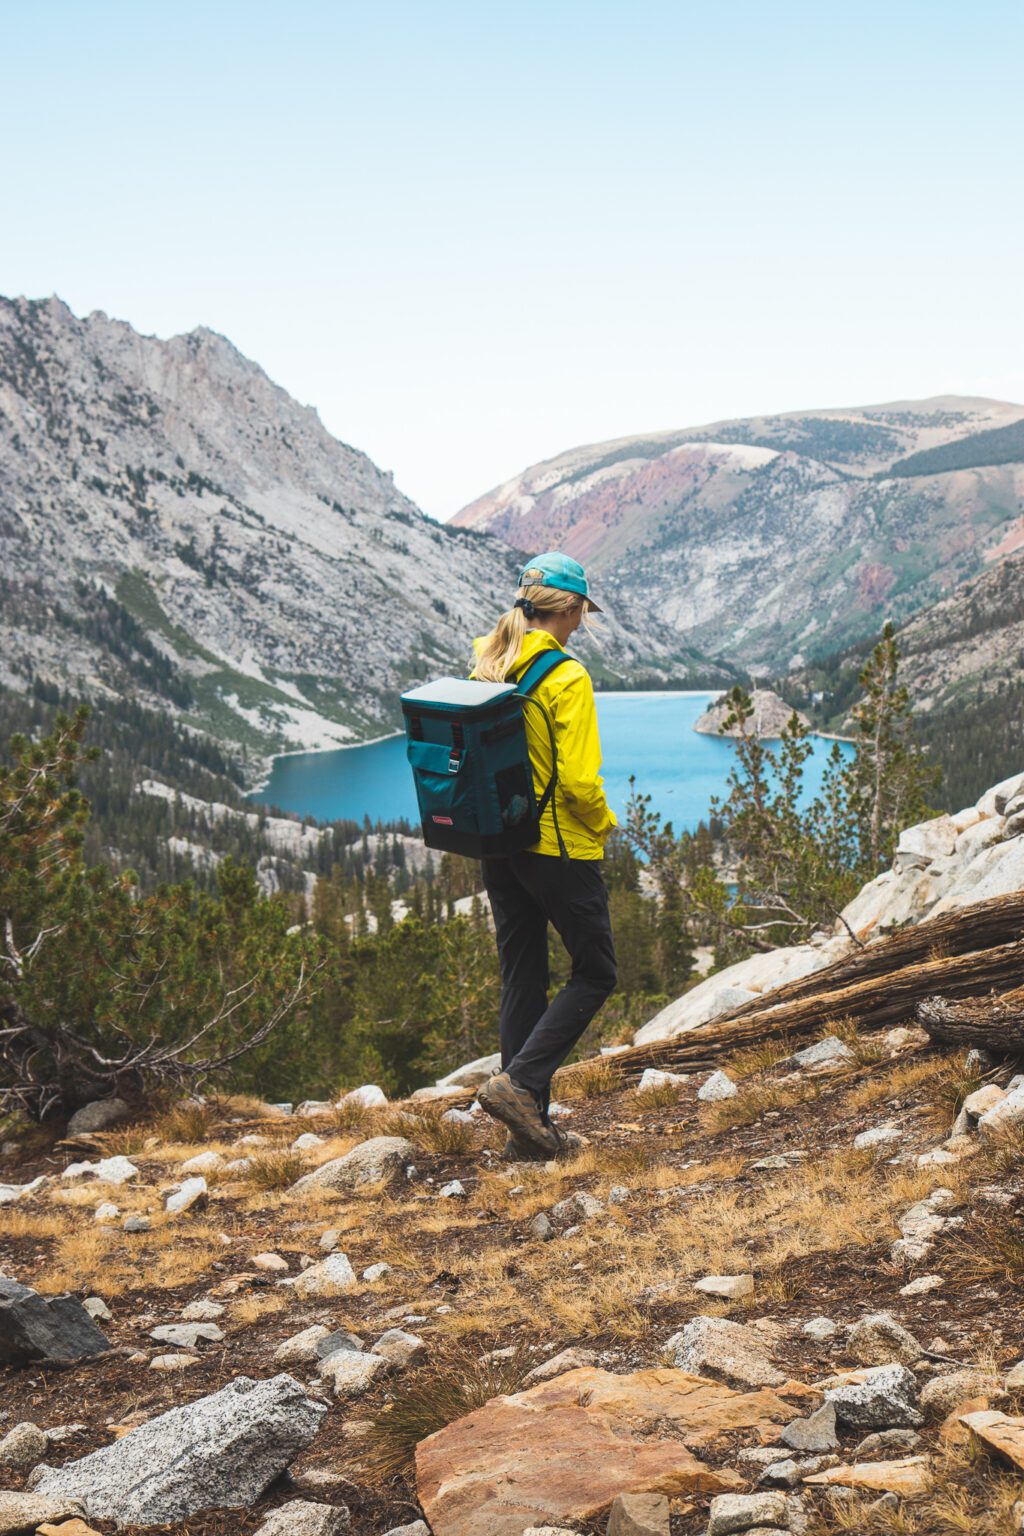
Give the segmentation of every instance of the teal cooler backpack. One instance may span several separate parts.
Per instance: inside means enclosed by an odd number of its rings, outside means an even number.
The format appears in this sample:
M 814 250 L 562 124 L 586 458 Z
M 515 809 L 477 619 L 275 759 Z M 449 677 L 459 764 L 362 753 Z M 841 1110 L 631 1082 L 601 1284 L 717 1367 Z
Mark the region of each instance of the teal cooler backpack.
M 407 755 L 413 771 L 424 838 L 426 846 L 475 858 L 505 856 L 532 846 L 539 840 L 541 817 L 550 802 L 561 854 L 567 858 L 552 802 L 557 779 L 557 758 L 553 723 L 545 707 L 530 695 L 539 682 L 559 665 L 571 658 L 563 651 L 546 650 L 530 663 L 517 683 L 493 683 L 446 677 L 404 693 L 401 700 L 407 735 Z M 524 722 L 524 709 L 529 704 L 541 710 L 547 725 L 552 751 L 552 775 L 538 803 L 535 795 Z

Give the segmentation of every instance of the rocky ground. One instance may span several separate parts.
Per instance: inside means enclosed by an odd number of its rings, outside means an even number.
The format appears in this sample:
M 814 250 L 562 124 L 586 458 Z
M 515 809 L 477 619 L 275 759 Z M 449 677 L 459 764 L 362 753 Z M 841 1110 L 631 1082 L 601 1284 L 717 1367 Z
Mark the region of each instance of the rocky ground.
M 45 1299 L 66 1291 L 86 1303 L 104 1337 L 74 1364 L 24 1359 L 24 1294 L 1 1301 L 0 1488 L 0 1532 L 42 1529 L 68 1511 L 86 1519 L 66 1533 L 159 1530 L 183 1536 L 431 1530 L 435 1536 L 519 1536 L 527 1530 L 721 1536 L 745 1530 L 1011 1533 L 1023 1528 L 1014 1502 L 1024 1493 L 1024 1324 L 1020 1312 L 1024 1147 L 1010 1067 L 937 1050 L 917 1029 L 861 1037 L 840 1024 L 807 1056 L 777 1042 L 732 1057 L 715 1077 L 647 1073 L 642 1088 L 624 1087 L 612 1058 L 572 1068 L 558 1084 L 565 1119 L 582 1141 L 567 1162 L 505 1165 L 494 1128 L 463 1097 L 383 1106 L 375 1093 L 288 1113 L 237 1099 L 185 1107 L 55 1146 L 5 1143 L 0 1202 L 0 1269 Z

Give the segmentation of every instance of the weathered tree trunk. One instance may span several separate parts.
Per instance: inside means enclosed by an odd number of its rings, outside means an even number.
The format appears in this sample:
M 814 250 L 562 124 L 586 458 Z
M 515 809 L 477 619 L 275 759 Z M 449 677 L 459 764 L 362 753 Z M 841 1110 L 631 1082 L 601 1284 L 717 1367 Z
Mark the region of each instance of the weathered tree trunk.
M 916 1016 L 918 1022 L 932 1038 L 939 1042 L 984 1048 L 1003 1055 L 1016 1055 L 1024 1053 L 1024 985 L 987 997 L 954 1001 L 942 995 L 928 996 L 917 1005 Z
M 956 1000 L 1014 989 L 1024 974 L 1024 942 L 1018 941 L 975 952 L 925 960 L 843 985 L 827 985 L 828 970 L 810 979 L 819 985 L 813 995 L 794 1000 L 784 999 L 785 988 L 771 993 L 755 1010 L 751 1004 L 739 1014 L 707 1025 L 674 1040 L 638 1047 L 609 1058 L 615 1071 L 630 1081 L 650 1065 L 695 1071 L 708 1070 L 729 1053 L 780 1036 L 796 1038 L 826 1029 L 830 1023 L 846 1018 L 865 1030 L 878 1029 L 913 1020 L 917 1004 L 939 992 Z

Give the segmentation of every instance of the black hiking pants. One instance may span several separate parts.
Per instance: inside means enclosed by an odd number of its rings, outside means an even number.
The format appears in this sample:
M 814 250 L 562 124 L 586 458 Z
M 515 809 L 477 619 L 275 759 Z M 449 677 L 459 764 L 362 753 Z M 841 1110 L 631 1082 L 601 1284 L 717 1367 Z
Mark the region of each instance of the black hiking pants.
M 531 1089 L 540 1097 L 546 1115 L 551 1079 L 617 983 L 617 972 L 606 890 L 600 860 L 570 860 L 523 851 L 506 858 L 483 860 L 483 877 L 495 923 L 502 987 L 499 1023 L 502 1067 L 518 1085 Z M 549 1003 L 548 922 L 558 933 L 572 961 L 571 978 Z

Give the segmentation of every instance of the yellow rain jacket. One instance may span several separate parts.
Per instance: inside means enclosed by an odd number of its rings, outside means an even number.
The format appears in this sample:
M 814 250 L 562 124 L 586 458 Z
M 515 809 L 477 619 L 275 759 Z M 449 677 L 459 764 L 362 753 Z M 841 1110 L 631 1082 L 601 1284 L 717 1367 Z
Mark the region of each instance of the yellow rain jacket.
M 606 800 L 601 773 L 601 752 L 593 689 L 589 674 L 575 658 L 553 670 L 533 691 L 532 696 L 543 705 L 554 725 L 558 764 L 558 781 L 554 792 L 559 827 L 569 858 L 584 860 L 602 859 L 605 839 L 617 821 Z M 550 740 L 546 724 L 537 709 L 525 706 L 524 717 L 535 792 L 539 801 L 552 773 Z M 508 681 L 517 681 L 528 664 L 542 651 L 563 649 L 546 630 L 528 630 Z M 529 851 L 559 858 L 560 854 L 550 807 L 543 814 L 540 839 Z M 484 642 L 474 641 L 477 651 Z

